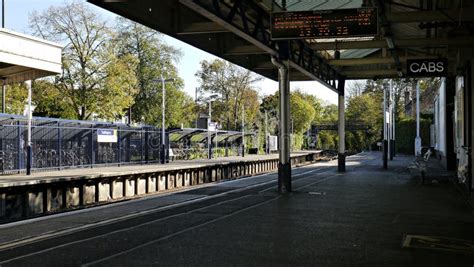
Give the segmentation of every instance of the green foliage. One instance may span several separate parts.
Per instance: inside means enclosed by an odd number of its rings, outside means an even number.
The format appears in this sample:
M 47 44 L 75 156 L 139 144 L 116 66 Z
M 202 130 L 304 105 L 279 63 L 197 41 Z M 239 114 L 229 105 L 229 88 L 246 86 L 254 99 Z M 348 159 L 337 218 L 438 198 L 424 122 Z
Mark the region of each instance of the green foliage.
M 186 95 L 183 89 L 184 84 L 183 80 L 179 77 L 177 67 L 182 54 L 179 50 L 164 43 L 159 33 L 151 29 L 139 24 L 120 17 L 116 22 L 117 36 L 115 40 L 119 47 L 119 54 L 127 55 L 131 55 L 137 60 L 137 64 L 134 69 L 138 85 L 137 95 L 132 106 L 132 117 L 134 121 L 138 121 L 154 125 L 161 125 L 162 109 L 162 96 L 163 92 L 162 87 L 161 78 L 174 80 L 165 84 L 165 117 L 166 127 L 179 127 L 183 124 L 189 127 L 195 118 L 190 115 L 194 113 L 194 103 L 190 97 Z
M 396 129 L 396 151 L 399 153 L 414 154 L 414 143 L 416 135 L 416 120 L 413 118 L 405 118 L 397 122 Z M 430 126 L 432 122 L 430 119 L 420 119 L 420 136 L 422 140 L 422 146 L 430 146 Z
M 199 78 L 200 85 L 198 89 L 199 96 L 197 101 L 201 102 L 201 111 L 206 113 L 209 101 L 208 96 L 213 94 L 217 95 L 212 104 L 212 120 L 217 122 L 227 130 L 241 130 L 241 125 L 242 119 L 244 119 L 247 130 L 257 127 L 255 120 L 257 116 L 259 104 L 257 90 L 253 87 L 254 83 L 262 79 L 251 72 L 228 62 L 224 60 L 217 59 L 212 61 L 201 61 L 201 69 L 194 75 Z M 242 110 L 244 110 L 244 118 L 242 118 Z
M 300 133 L 296 133 L 292 135 L 292 140 L 293 146 L 292 144 L 293 150 L 300 150 L 304 148 L 304 143 L 305 139 L 304 138 L 304 134 Z
M 347 104 L 346 113 L 346 118 L 347 124 L 358 125 L 365 125 L 371 127 L 366 131 L 362 131 L 346 132 L 346 149 L 350 151 L 360 151 L 369 147 L 369 145 L 379 140 L 379 135 L 383 122 L 382 112 L 378 95 L 373 92 L 364 92 L 364 93 L 350 97 Z
M 76 118 L 76 113 L 69 101 L 69 99 L 57 88 L 55 84 L 47 80 L 37 80 L 32 85 L 32 101 L 36 106 L 33 113 L 34 116 L 61 118 L 72 119 Z M 26 88 L 23 89 L 26 91 Z
M 330 131 L 320 131 L 318 135 L 317 146 L 315 146 L 319 149 L 336 149 L 337 145 L 337 133 Z
M 115 42 L 110 42 L 114 35 L 113 31 L 107 26 L 107 22 L 96 13 L 91 10 L 85 3 L 78 1 L 70 1 L 57 6 L 53 6 L 40 13 L 36 12 L 32 13 L 29 18 L 30 26 L 34 34 L 48 40 L 59 42 L 65 44 L 63 51 L 63 73 L 57 77 L 55 85 L 61 93 L 66 97 L 65 102 L 71 105 L 78 119 L 90 119 L 94 117 L 111 118 L 121 115 L 122 111 L 130 102 L 130 86 L 134 87 L 133 68 L 133 61 L 126 57 L 122 58 L 116 55 Z M 117 86 L 116 81 L 125 82 L 125 86 Z M 60 114 L 65 117 L 70 114 Z
M 16 114 L 23 114 L 23 112 L 27 103 L 28 90 L 24 84 L 12 83 L 14 84 L 8 84 L 6 91 L 6 99 L 5 97 L 6 103 L 6 107 L 5 109 L 7 113 Z
M 293 132 L 301 134 L 309 129 L 311 125 L 311 123 L 314 119 L 316 113 L 315 109 L 312 105 L 312 103 L 307 100 L 302 92 L 298 91 L 292 93 L 290 97 L 290 107 L 292 124 L 293 128 Z
M 322 113 L 321 113 L 319 121 L 316 121 L 316 123 L 322 123 L 333 124 L 337 123 L 338 119 L 338 106 L 334 104 L 328 104 L 322 108 Z

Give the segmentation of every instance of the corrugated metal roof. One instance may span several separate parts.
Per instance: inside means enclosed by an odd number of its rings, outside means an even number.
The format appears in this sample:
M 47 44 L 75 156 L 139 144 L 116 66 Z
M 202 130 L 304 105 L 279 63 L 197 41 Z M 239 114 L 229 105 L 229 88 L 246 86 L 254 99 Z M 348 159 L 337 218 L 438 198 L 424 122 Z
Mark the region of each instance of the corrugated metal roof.
M 345 50 L 341 52 L 341 59 L 354 58 L 363 58 L 379 50 L 381 50 L 377 48 L 373 49 L 357 49 Z
M 318 10 L 338 9 L 351 8 L 357 8 L 362 7 L 362 0 L 287 0 L 287 10 L 290 11 Z M 281 6 L 282 0 L 275 0 L 275 3 Z

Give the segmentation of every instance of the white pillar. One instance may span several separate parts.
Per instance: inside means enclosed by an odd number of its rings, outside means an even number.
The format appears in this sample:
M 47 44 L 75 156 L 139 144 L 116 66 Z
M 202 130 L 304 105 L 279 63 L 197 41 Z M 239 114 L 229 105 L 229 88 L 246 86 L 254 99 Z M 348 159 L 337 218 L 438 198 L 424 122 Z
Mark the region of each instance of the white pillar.
M 289 59 L 279 60 L 272 56 L 272 63 L 279 68 L 279 92 L 280 112 L 279 120 L 280 124 L 279 139 L 279 155 L 278 178 L 278 189 L 280 193 L 284 193 L 291 192 L 291 171 L 290 148 L 290 135 L 289 131 L 290 125 L 290 112 L 289 67 Z
M 420 98 L 419 93 L 420 89 L 419 86 L 419 82 L 418 80 L 416 87 L 416 129 L 415 148 L 415 154 L 416 156 L 420 156 L 421 154 L 421 143 L 422 141 L 420 135 Z
M 245 109 L 243 104 L 242 107 L 242 157 L 246 156 L 245 155 L 245 134 L 244 130 L 245 124 Z
M 338 82 L 338 119 L 338 172 L 345 172 L 345 156 L 346 158 L 345 151 L 345 98 L 344 94 L 345 86 L 345 79 L 339 79 Z
M 27 175 L 31 175 L 32 161 L 32 139 L 31 141 L 32 133 L 32 126 L 31 128 L 32 120 L 32 111 L 31 107 L 32 95 L 32 91 L 31 80 L 25 82 L 26 85 L 28 90 L 28 97 L 27 101 L 28 105 L 27 110 L 27 164 L 26 169 Z
M 387 164 L 388 158 L 388 124 L 387 124 L 389 119 L 387 115 L 387 96 L 388 86 L 385 82 L 383 85 L 383 97 L 384 95 L 383 102 L 383 168 L 386 169 L 388 168 Z

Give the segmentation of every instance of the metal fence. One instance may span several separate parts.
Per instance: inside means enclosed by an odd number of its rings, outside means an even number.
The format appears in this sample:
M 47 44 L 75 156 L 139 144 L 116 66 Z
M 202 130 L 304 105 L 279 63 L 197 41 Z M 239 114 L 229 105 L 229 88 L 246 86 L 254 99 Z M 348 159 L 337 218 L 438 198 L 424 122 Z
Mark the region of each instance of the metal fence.
M 151 126 L 133 127 L 123 124 L 87 121 L 77 121 L 35 117 L 32 122 L 32 169 L 60 169 L 74 167 L 91 167 L 95 165 L 113 165 L 158 162 L 160 158 L 161 130 Z M 0 173 L 13 173 L 25 171 L 27 152 L 27 122 L 26 117 L 7 114 L 0 114 Z M 116 136 L 116 142 L 98 142 L 97 131 L 103 129 L 113 129 Z

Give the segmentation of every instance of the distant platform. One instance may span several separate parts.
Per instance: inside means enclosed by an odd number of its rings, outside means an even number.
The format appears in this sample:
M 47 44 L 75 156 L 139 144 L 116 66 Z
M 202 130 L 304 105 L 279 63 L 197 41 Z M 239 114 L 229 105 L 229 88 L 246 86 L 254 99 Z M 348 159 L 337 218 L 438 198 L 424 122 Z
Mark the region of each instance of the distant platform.
M 0 222 L 12 221 L 61 211 L 74 209 L 148 195 L 228 179 L 236 179 L 264 173 L 277 171 L 279 159 L 278 153 L 269 155 L 248 155 L 244 157 L 236 156 L 202 160 L 177 161 L 166 164 L 150 164 L 68 169 L 59 171 L 37 172 L 30 175 L 21 174 L 0 176 Z M 299 166 L 315 162 L 320 159 L 321 151 L 292 152 L 291 158 L 292 166 Z

